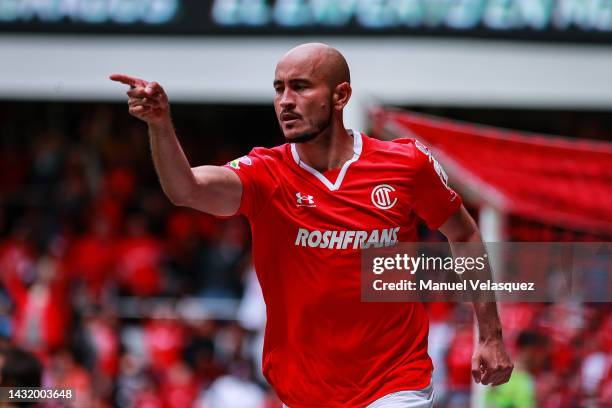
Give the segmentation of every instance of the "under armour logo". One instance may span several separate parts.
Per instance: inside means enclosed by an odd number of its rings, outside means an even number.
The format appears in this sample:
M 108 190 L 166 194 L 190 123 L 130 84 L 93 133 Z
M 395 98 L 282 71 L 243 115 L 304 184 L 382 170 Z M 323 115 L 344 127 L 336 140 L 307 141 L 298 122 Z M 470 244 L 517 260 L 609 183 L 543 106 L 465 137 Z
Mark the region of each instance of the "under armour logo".
M 297 192 L 296 195 L 297 201 L 296 205 L 299 207 L 303 206 L 308 207 L 316 207 L 316 204 L 314 203 L 314 199 L 312 195 L 303 195 L 299 192 Z

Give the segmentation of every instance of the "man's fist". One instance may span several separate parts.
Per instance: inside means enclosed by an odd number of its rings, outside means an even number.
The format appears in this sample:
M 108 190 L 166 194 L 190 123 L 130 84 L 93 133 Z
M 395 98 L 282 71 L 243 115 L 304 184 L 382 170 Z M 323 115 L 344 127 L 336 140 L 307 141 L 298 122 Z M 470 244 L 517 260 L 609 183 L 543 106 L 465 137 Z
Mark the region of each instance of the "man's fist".
M 133 116 L 146 122 L 150 125 L 158 125 L 170 120 L 169 106 L 167 97 L 162 87 L 156 82 L 148 82 L 142 79 L 136 78 L 122 74 L 112 74 L 109 79 L 131 86 L 127 92 L 128 98 L 129 113 Z
M 509 380 L 514 367 L 506 351 L 502 339 L 495 339 L 481 340 L 477 345 L 472 360 L 472 375 L 476 383 L 495 386 L 503 384 Z

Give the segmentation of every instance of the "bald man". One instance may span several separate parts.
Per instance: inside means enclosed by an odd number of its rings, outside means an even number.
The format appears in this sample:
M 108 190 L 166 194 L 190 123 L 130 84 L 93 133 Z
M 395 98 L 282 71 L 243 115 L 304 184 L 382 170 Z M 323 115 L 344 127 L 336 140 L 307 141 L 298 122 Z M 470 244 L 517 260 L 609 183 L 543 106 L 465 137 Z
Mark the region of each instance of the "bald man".
M 391 246 L 399 242 L 417 241 L 417 221 L 422 218 L 431 229 L 438 229 L 452 242 L 481 242 L 477 226 L 464 208 L 460 197 L 449 187 L 439 165 L 423 145 L 411 138 L 385 143 L 343 126 L 343 110 L 351 96 L 350 72 L 344 57 L 335 49 L 321 43 L 303 44 L 290 50 L 278 62 L 273 83 L 275 112 L 287 143 L 270 149 L 258 148 L 224 166 L 190 166 L 173 129 L 166 95 L 160 84 L 118 74 L 110 78 L 128 85 L 129 113 L 148 123 L 153 159 L 164 192 L 174 204 L 193 208 L 218 216 L 246 215 L 250 223 L 253 239 L 253 260 L 267 307 L 263 365 L 264 374 L 287 407 L 431 407 L 433 403 L 432 364 L 427 352 L 428 319 L 421 303 L 363 303 L 360 297 L 360 249 Z M 471 368 L 475 381 L 496 386 L 507 381 L 513 368 L 504 347 L 495 303 L 475 303 L 480 339 L 475 350 Z

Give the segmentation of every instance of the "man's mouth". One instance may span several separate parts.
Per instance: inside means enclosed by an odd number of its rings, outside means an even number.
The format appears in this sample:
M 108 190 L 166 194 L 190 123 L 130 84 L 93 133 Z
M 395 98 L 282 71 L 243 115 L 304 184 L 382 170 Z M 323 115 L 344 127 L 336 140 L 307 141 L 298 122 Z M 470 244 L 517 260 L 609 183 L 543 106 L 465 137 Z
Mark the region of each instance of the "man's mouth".
M 282 122 L 289 124 L 294 122 L 301 118 L 298 114 L 292 113 L 286 112 L 288 113 L 282 113 L 280 116 Z

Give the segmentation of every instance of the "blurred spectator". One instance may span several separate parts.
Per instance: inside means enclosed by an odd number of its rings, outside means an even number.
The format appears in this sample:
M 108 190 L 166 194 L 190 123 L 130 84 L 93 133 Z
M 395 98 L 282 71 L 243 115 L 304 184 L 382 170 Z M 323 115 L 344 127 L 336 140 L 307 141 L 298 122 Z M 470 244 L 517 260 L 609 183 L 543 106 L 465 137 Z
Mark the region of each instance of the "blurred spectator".
M 45 380 L 42 386 L 49 388 L 74 389 L 76 398 L 73 406 L 87 408 L 92 406 L 93 396 L 93 388 L 92 379 L 90 375 L 84 367 L 76 361 L 73 353 L 70 349 L 64 348 L 54 353 L 51 357 L 47 372 L 45 374 Z
M 13 346 L 5 346 L 0 347 L 0 387 L 41 387 L 42 366 L 38 359 L 32 354 Z
M 147 356 L 152 368 L 155 373 L 163 373 L 167 368 L 172 366 L 181 359 L 182 350 L 186 341 L 186 331 L 183 325 L 179 322 L 168 308 L 164 306 L 158 306 L 153 312 L 153 317 L 144 327 L 144 343 Z
M 181 408 L 190 406 L 197 397 L 199 390 L 199 385 L 192 369 L 183 360 L 177 360 L 166 368 L 164 375 L 162 378 L 160 389 L 163 397 L 164 406 L 168 408 Z
M 241 273 L 245 266 L 245 256 L 247 252 L 247 243 L 248 230 L 244 219 L 236 218 L 223 223 L 219 234 L 216 240 L 212 242 L 210 246 L 204 249 L 201 254 L 201 262 L 200 271 L 204 272 L 201 295 L 211 297 L 224 297 L 239 298 L 242 294 L 242 278 Z
M 427 309 L 430 321 L 429 334 L 429 342 L 428 352 L 435 368 L 432 375 L 432 381 L 436 387 L 434 396 L 435 403 L 439 404 L 446 400 L 447 392 L 447 383 L 448 373 L 446 356 L 455 332 L 452 322 L 452 315 L 457 305 L 453 303 L 441 302 L 427 302 L 425 305 Z
M 29 287 L 23 281 L 19 275 L 19 264 L 13 264 L 13 268 L 4 270 L 2 277 L 6 288 L 14 304 L 14 324 L 13 337 L 16 343 L 42 356 L 48 352 L 57 349 L 65 344 L 70 317 L 69 299 L 67 295 L 67 283 L 64 271 L 58 259 L 50 254 L 45 254 L 33 266 L 33 280 Z
M 121 356 L 119 374 L 117 378 L 117 389 L 115 402 L 117 406 L 129 408 L 136 407 L 162 407 L 160 396 L 156 393 L 156 388 L 151 377 L 146 370 L 146 365 L 143 359 L 133 354 L 126 352 Z
M 265 394 L 250 378 L 249 370 L 250 372 L 249 364 L 243 361 L 236 360 L 230 366 L 230 374 L 225 376 L 219 377 L 204 394 L 200 402 L 197 406 L 199 408 L 261 408 L 265 401 Z
M 140 214 L 131 214 L 126 221 L 126 236 L 118 243 L 117 254 L 117 281 L 120 287 L 125 290 L 128 294 L 136 296 L 150 296 L 158 294 L 162 289 L 162 275 L 161 268 L 162 248 L 160 240 L 149 232 L 146 218 Z
M 461 323 L 455 328 L 455 332 L 449 347 L 446 359 L 447 375 L 447 398 L 445 402 L 446 406 L 455 408 L 469 406 L 470 393 L 470 389 L 472 381 L 471 368 L 471 361 L 473 350 L 474 341 L 473 336 L 473 328 L 471 323 L 467 318 L 468 312 L 462 311 L 464 316 Z
M 490 408 L 532 408 L 536 407 L 535 383 L 533 374 L 541 372 L 545 366 L 548 357 L 546 353 L 547 343 L 547 339 L 538 333 L 534 332 L 523 331 L 519 334 L 516 344 L 518 354 L 515 358 L 515 365 L 510 382 L 487 390 L 487 403 Z
M 113 275 L 115 270 L 117 244 L 114 238 L 111 234 L 111 226 L 108 220 L 103 217 L 96 217 L 91 222 L 91 226 L 88 232 L 76 239 L 73 243 L 67 258 L 70 275 L 75 282 L 83 282 L 88 298 L 92 301 L 100 301 L 107 284 L 113 281 Z
M 266 381 L 263 375 L 262 365 L 264 337 L 266 324 L 266 306 L 263 297 L 261 287 L 257 278 L 255 269 L 251 266 L 247 271 L 245 276 L 246 282 L 244 295 L 237 313 L 237 319 L 241 327 L 245 329 L 248 333 L 246 347 L 248 356 L 250 356 L 252 363 L 255 368 L 256 376 L 261 383 L 265 383 Z
M 215 347 L 214 338 L 217 328 L 213 321 L 207 320 L 196 325 L 195 330 L 185 348 L 183 360 L 192 365 L 199 382 L 203 387 L 207 387 L 218 377 L 225 373 L 224 365 L 215 358 Z
M 0 346 L 0 387 L 41 387 L 42 366 L 38 359 L 32 354 L 15 347 L 9 346 Z M 33 402 L 21 402 L 17 404 L 4 403 L 0 402 L 1 406 L 9 408 L 13 406 L 26 407 L 37 405 Z
M 100 396 L 105 400 L 109 400 L 112 396 L 115 381 L 119 368 L 119 361 L 120 345 L 118 332 L 119 326 L 115 315 L 112 310 L 108 309 L 103 310 L 98 307 L 95 307 L 84 316 L 82 326 L 84 347 L 86 351 L 85 365 L 92 374 L 93 386 L 93 391 L 96 396 Z
M 168 267 L 172 278 L 169 283 L 172 287 L 167 288 L 174 294 L 180 295 L 197 293 L 202 284 L 206 272 L 197 273 L 199 266 L 201 254 L 206 251 L 207 243 L 215 232 L 207 231 L 205 236 L 202 232 L 201 224 L 204 219 L 210 223 L 209 229 L 216 229 L 217 225 L 213 217 L 190 210 L 181 209 L 171 213 L 168 217 L 165 234 L 166 238 L 166 248 L 168 256 Z

